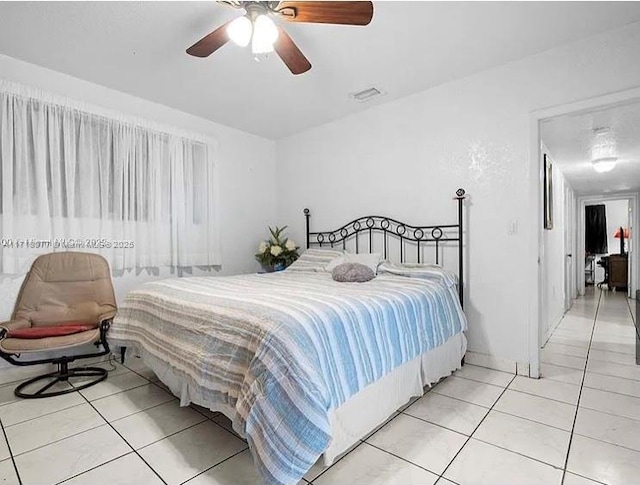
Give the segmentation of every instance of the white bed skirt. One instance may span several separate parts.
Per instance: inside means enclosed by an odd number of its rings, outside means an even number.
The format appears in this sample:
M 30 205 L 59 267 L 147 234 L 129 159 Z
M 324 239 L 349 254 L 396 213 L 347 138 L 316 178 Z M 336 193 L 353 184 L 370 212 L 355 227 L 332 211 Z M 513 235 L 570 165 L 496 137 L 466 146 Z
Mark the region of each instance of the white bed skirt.
M 450 374 L 461 366 L 461 362 L 466 350 L 467 342 L 463 332 L 448 339 L 444 344 L 429 351 L 397 368 L 382 378 L 366 387 L 351 397 L 340 406 L 330 412 L 330 421 L 332 432 L 332 442 L 323 455 L 325 465 L 331 465 L 335 459 L 358 443 L 360 439 L 382 424 L 396 411 L 409 402 L 412 397 L 421 396 L 424 392 L 424 387 L 429 386 Z
M 425 386 L 431 385 L 459 368 L 467 346 L 467 340 L 462 332 L 448 339 L 444 344 L 429 351 L 397 368 L 382 378 L 366 387 L 351 397 L 329 415 L 332 437 L 331 443 L 323 455 L 325 465 L 331 465 L 335 459 L 358 443 L 363 437 L 383 423 L 396 411 L 413 397 L 423 395 Z M 222 404 L 208 402 L 203 391 L 193 382 L 187 383 L 181 373 L 175 371 L 171 366 L 140 348 L 128 349 L 142 358 L 144 362 L 157 376 L 180 400 L 183 407 L 192 403 L 226 415 L 233 421 L 234 410 Z

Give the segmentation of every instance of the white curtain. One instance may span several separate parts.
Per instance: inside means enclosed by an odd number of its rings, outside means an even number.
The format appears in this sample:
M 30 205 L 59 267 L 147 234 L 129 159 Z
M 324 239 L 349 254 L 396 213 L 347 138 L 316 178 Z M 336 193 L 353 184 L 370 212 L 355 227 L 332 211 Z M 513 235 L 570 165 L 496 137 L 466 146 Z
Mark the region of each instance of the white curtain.
M 0 237 L 0 273 L 25 273 L 35 256 L 47 252 L 73 249 L 96 252 L 105 256 L 114 270 L 150 267 L 212 266 L 221 264 L 215 203 L 216 183 L 213 159 L 214 146 L 205 139 L 176 132 L 135 119 L 126 118 L 7 82 L 0 84 Z

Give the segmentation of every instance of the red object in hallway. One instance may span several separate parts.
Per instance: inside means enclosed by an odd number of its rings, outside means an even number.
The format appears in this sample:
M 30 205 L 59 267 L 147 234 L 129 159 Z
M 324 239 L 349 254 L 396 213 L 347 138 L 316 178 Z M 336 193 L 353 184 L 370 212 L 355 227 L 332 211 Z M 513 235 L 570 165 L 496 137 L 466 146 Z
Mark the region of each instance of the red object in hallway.
M 621 227 L 617 229 L 614 235 L 615 238 L 621 238 L 622 233 L 623 234 L 625 239 L 627 239 L 630 237 L 630 233 L 629 228 L 623 228 Z
M 616 231 L 614 235 L 614 238 L 616 238 L 620 239 L 620 254 L 625 254 L 625 252 L 624 241 L 630 237 L 630 232 L 628 228 L 619 227 Z

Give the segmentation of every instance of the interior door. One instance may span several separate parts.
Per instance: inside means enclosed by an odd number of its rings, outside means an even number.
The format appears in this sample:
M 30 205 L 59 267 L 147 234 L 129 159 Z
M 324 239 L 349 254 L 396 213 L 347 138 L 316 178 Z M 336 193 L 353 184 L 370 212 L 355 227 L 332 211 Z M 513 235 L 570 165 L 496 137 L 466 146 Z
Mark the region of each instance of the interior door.
M 625 243 L 625 248 L 628 254 L 628 268 L 627 272 L 628 278 L 628 282 L 627 286 L 628 290 L 628 298 L 633 298 L 633 282 L 632 273 L 634 265 L 633 264 L 634 253 L 633 240 L 634 230 L 633 226 L 634 216 L 633 209 L 633 205 L 631 200 L 628 201 L 629 206 L 628 219 L 627 227 L 629 228 L 629 239 Z
M 573 288 L 574 280 L 573 276 L 574 258 L 574 246 L 573 242 L 574 234 L 574 200 L 573 191 L 566 186 L 564 196 L 564 237 L 565 259 L 564 278 L 564 308 L 565 312 L 571 308 L 572 302 Z

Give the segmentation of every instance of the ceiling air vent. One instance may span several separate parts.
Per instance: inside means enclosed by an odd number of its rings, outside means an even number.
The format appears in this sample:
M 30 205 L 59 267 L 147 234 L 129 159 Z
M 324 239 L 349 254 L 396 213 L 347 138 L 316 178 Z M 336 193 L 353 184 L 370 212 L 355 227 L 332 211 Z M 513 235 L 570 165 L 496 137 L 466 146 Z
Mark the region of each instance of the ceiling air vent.
M 385 94 L 382 90 L 374 87 L 370 87 L 361 91 L 349 94 L 351 98 L 359 102 L 366 102 L 381 96 Z

